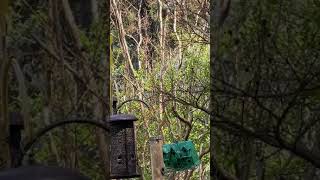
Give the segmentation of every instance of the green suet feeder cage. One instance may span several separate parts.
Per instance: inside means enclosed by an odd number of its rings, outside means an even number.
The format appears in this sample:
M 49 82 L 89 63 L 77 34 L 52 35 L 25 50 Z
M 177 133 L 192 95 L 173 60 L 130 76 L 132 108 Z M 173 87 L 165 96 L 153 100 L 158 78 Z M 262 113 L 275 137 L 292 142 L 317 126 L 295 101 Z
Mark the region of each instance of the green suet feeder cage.
M 163 157 L 166 171 L 167 170 L 172 171 L 182 171 L 193 168 L 199 165 L 200 164 L 200 160 L 195 148 L 195 147 L 192 141 L 179 141 L 179 142 L 171 144 L 167 144 L 163 145 Z

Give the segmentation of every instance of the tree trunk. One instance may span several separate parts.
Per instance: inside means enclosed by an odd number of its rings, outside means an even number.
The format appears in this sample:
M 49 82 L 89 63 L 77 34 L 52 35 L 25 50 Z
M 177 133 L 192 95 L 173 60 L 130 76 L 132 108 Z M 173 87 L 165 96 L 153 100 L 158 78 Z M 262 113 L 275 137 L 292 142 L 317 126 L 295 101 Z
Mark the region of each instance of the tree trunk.
M 123 25 L 123 21 L 122 18 L 121 13 L 117 5 L 117 2 L 114 0 L 112 0 L 112 7 L 114 11 L 114 13 L 116 17 L 116 24 L 119 31 L 119 38 L 121 47 L 123 51 L 123 55 L 125 58 L 128 64 L 128 71 L 131 76 L 134 77 L 136 73 L 133 65 L 131 56 L 130 55 L 128 46 L 125 36 L 126 38 L 126 33 Z
M 103 118 L 105 118 L 106 122 L 109 123 L 112 110 L 112 101 L 111 103 L 112 95 L 112 86 L 111 81 L 112 83 L 111 72 L 111 64 L 112 66 L 111 59 L 111 32 L 110 25 L 111 27 L 110 14 L 111 3 L 110 0 L 109 0 L 107 1 L 106 18 L 106 22 L 107 26 L 106 33 L 108 38 L 106 44 L 107 44 L 106 51 L 106 59 L 104 67 L 106 77 L 103 86 L 103 95 L 105 102 L 106 100 L 105 106 L 103 106 L 102 114 Z M 105 139 L 107 151 L 106 160 L 106 167 L 108 168 L 105 175 L 106 179 L 110 180 L 110 165 L 111 167 L 110 160 L 110 156 L 111 158 L 110 151 L 111 138 L 110 133 L 108 133 L 106 139 Z
M 109 160 L 110 156 L 110 151 L 108 151 L 109 147 L 109 145 L 107 142 L 106 136 L 106 132 L 100 128 L 96 128 L 96 139 L 98 146 L 99 152 L 100 158 L 101 156 L 101 161 L 103 169 L 103 171 L 102 171 L 105 175 L 105 180 L 109 179 L 110 175 L 110 166 L 108 162 L 111 160 Z M 104 119 L 103 114 L 103 112 L 102 107 L 103 109 L 102 103 L 101 103 L 97 100 L 94 114 L 95 118 L 100 119 Z
M 72 34 L 73 39 L 75 43 L 77 49 L 80 50 L 82 46 L 80 40 L 80 34 L 79 29 L 75 21 L 75 19 L 72 11 L 70 7 L 69 0 L 61 0 L 62 2 L 62 7 L 64 15 L 65 18 L 68 26 Z
M 18 81 L 19 91 L 19 97 L 21 106 L 21 110 L 23 118 L 24 124 L 24 128 L 26 136 L 25 138 L 27 141 L 31 139 L 33 134 L 32 129 L 31 117 L 30 112 L 30 98 L 27 93 L 28 91 L 28 90 L 25 83 L 25 78 L 21 68 L 17 60 L 16 59 L 12 59 L 12 63 L 15 73 L 16 77 Z
M 46 74 L 46 78 L 47 86 L 45 90 L 45 92 L 43 92 L 45 99 L 45 106 L 43 109 L 43 116 L 44 122 L 47 126 L 48 125 L 50 124 L 51 112 L 51 84 L 52 77 L 51 70 L 52 67 L 50 66 L 51 58 L 48 58 L 48 59 L 46 63 L 46 70 L 47 70 Z M 55 32 L 55 18 L 57 13 L 57 9 L 56 4 L 53 0 L 49 0 L 48 5 L 49 10 L 48 8 L 49 25 L 52 31 L 48 30 L 47 33 L 47 38 L 48 44 L 52 45 L 53 47 L 52 48 L 56 50 L 57 49 L 56 34 L 54 33 L 49 33 L 51 32 Z M 55 141 L 51 133 L 49 133 L 50 144 L 51 152 L 55 154 L 56 160 L 58 163 L 62 162 L 57 149 Z
M 158 14 L 159 21 L 160 27 L 159 40 L 159 44 L 160 68 L 160 75 L 159 82 L 160 80 L 159 86 L 160 90 L 159 97 L 159 117 L 158 134 L 161 134 L 163 137 L 162 128 L 162 127 L 165 121 L 163 120 L 164 108 L 164 97 L 163 93 L 164 89 L 164 84 L 163 79 L 165 71 L 165 28 L 165 21 L 166 19 L 163 14 L 163 5 L 161 0 L 158 0 L 159 11 Z
M 9 78 L 8 71 L 10 64 L 9 60 L 7 56 L 6 38 L 7 34 L 7 21 L 6 21 L 8 10 L 8 0 L 1 0 L 0 5 L 1 9 L 0 10 L 0 62 L 0 130 L 1 128 L 0 135 L 0 169 L 9 168 L 11 164 L 10 147 L 8 142 L 9 132 L 9 125 L 8 104 L 8 84 Z
M 97 23 L 99 19 L 98 4 L 97 0 L 91 0 L 91 7 L 92 21 L 93 23 Z

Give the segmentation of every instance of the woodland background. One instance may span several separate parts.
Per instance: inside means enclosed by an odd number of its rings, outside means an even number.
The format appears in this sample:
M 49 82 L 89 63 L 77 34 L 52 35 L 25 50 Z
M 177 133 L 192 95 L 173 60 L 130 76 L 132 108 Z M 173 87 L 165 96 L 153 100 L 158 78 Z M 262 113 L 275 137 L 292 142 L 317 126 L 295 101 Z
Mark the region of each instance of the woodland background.
M 210 179 L 237 179 L 241 180 L 254 179 L 260 180 L 269 179 L 319 179 L 320 155 L 319 127 L 320 93 L 320 33 L 320 0 L 314 0 L 267 0 L 252 1 L 238 0 L 216 0 L 154 0 L 111 0 L 111 31 L 113 64 L 112 73 L 112 95 L 118 99 L 119 112 L 136 114 L 139 119 L 136 123 L 137 151 L 143 179 L 151 179 L 150 158 L 148 139 L 153 136 L 162 135 L 166 143 L 187 139 L 193 140 L 202 162 L 197 169 L 170 175 L 172 179 Z M 7 44 L 1 44 L 1 58 L 6 60 L 1 61 L 2 72 L 6 67 L 6 63 L 10 58 L 12 66 L 7 82 L 4 73 L 1 74 L 1 118 L 6 120 L 8 111 L 20 111 L 25 119 L 24 139 L 28 139 L 39 129 L 57 120 L 73 117 L 87 117 L 99 119 L 103 110 L 100 103 L 106 92 L 106 81 L 109 77 L 106 71 L 106 52 L 109 36 L 106 32 L 106 1 L 90 0 L 83 1 L 69 0 L 17 0 L 11 2 L 7 21 L 1 20 L 1 37 L 7 36 Z M 105 144 L 103 131 L 82 125 L 70 125 L 52 132 L 35 145 L 30 153 L 37 162 L 76 168 L 92 178 L 103 179 L 101 155 L 105 154 Z M 2 158 L 7 157 L 4 142 L 1 138 Z M 0 128 L 5 130 L 6 124 L 1 121 Z M 6 131 L 1 131 L 0 137 L 6 137 Z M 8 31 L 3 29 L 6 21 Z

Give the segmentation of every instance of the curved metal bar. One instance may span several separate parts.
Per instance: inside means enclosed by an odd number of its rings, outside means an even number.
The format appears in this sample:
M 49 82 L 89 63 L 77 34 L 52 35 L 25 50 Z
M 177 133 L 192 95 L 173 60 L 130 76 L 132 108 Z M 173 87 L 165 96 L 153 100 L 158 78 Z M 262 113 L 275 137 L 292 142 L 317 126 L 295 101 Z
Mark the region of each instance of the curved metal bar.
M 63 126 L 67 124 L 88 124 L 96 126 L 103 129 L 109 133 L 110 133 L 110 128 L 108 124 L 108 123 L 95 120 L 83 119 L 79 119 L 75 118 L 77 119 L 71 119 L 60 121 L 58 121 L 48 126 L 41 130 L 35 135 L 33 139 L 26 143 L 22 149 L 22 153 L 21 156 L 18 161 L 18 166 L 21 166 L 25 155 L 30 149 L 37 141 L 40 138 L 44 135 L 51 130 L 61 126 Z
M 125 104 L 131 102 L 133 102 L 134 101 L 143 103 L 149 110 L 150 108 L 150 107 L 145 101 L 138 99 L 131 99 L 127 100 L 119 104 L 118 108 L 117 106 L 117 111 Z

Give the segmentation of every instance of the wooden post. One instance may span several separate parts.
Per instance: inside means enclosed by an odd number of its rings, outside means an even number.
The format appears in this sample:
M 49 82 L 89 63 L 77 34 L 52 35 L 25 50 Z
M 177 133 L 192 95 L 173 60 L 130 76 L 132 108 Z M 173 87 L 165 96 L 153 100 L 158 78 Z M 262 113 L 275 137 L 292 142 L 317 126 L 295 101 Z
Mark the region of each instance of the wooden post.
M 163 153 L 162 149 L 163 141 L 162 137 L 152 137 L 149 142 L 150 144 L 151 161 L 152 175 L 152 180 L 163 180 L 163 172 L 164 168 L 163 157 Z

